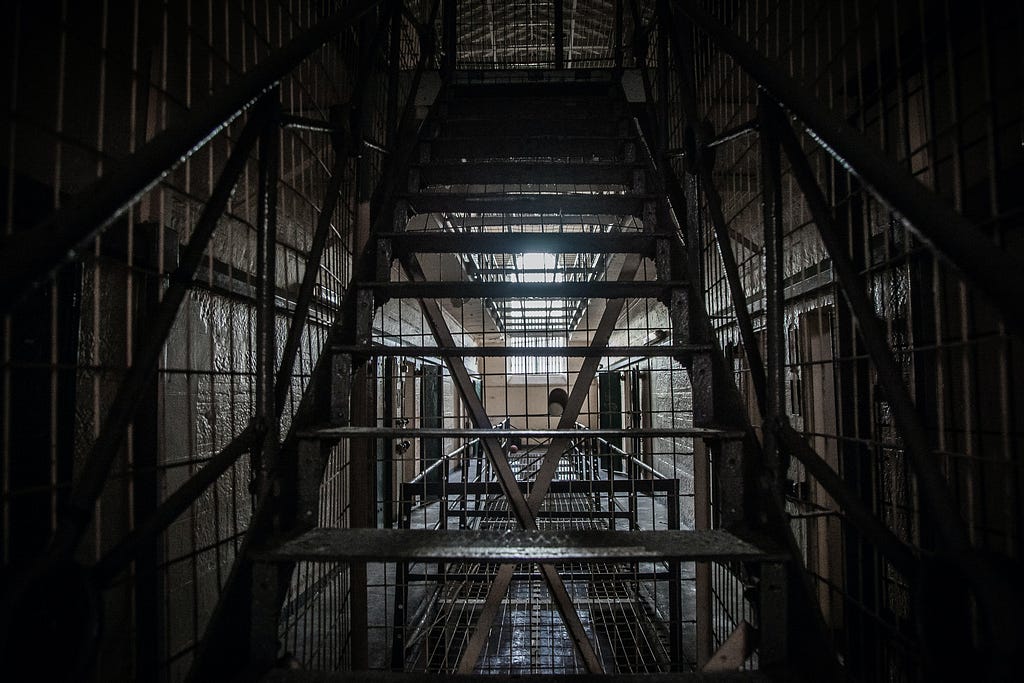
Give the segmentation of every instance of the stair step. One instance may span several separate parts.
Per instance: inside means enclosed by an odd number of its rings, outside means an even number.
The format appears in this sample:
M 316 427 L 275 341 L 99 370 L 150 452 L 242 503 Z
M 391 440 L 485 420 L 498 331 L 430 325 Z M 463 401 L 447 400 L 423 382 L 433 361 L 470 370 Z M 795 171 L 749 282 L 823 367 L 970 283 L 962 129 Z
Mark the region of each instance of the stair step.
M 612 346 L 600 348 L 584 347 L 557 347 L 553 346 L 533 347 L 486 346 L 472 347 L 455 347 L 445 348 L 433 346 L 347 346 L 339 345 L 332 348 L 335 353 L 344 353 L 382 357 L 518 357 L 522 356 L 569 357 L 576 358 L 587 357 L 666 357 L 689 356 L 712 351 L 710 345 L 660 346 Z
M 611 184 L 632 185 L 635 171 L 644 168 L 638 164 L 626 164 L 611 162 L 573 163 L 533 162 L 439 162 L 420 167 L 419 172 L 422 185 L 482 184 Z
M 620 99 L 610 99 L 607 94 L 563 93 L 551 89 L 518 95 L 510 89 L 500 93 L 486 94 L 478 89 L 476 94 L 468 90 L 453 93 L 446 103 L 446 117 L 493 117 L 497 120 L 510 120 L 514 118 L 542 118 L 549 115 L 564 119 L 607 119 L 620 116 L 625 110 L 625 103 Z
M 606 683 L 759 683 L 773 680 L 756 671 L 748 671 L 717 673 L 696 673 L 632 674 L 612 673 L 595 676 L 588 674 L 544 674 L 540 673 L 492 674 L 462 674 L 372 671 L 348 672 L 328 672 L 300 670 L 274 669 L 261 679 L 267 683 L 348 683 L 357 680 L 363 683 L 580 683 L 590 683 L 596 680 Z
M 615 99 L 616 93 L 621 93 L 621 89 L 616 81 L 607 72 L 603 78 L 569 79 L 564 77 L 567 72 L 556 70 L 535 72 L 530 75 L 548 80 L 503 79 L 488 83 L 478 82 L 458 82 L 453 84 L 449 90 L 452 101 L 499 99 L 510 100 L 549 99 L 577 100 L 598 99 L 605 103 Z M 498 72 L 491 72 L 484 75 L 499 77 Z M 520 71 L 509 75 L 522 76 Z
M 697 438 L 711 440 L 735 440 L 744 438 L 743 431 L 702 427 L 649 428 L 637 429 L 608 428 L 592 429 L 519 429 L 495 428 L 487 429 L 455 427 L 451 428 L 418 428 L 327 426 L 303 431 L 299 435 L 302 439 L 337 440 L 343 438 L 489 438 L 504 439 L 514 437 L 540 440 L 572 436 L 582 438 L 638 437 Z
M 755 543 L 723 530 L 686 531 L 674 530 L 650 531 L 575 530 L 502 530 L 392 529 L 359 529 L 317 528 L 285 543 L 272 550 L 256 554 L 259 559 L 275 562 L 316 561 L 439 561 L 454 560 L 488 562 L 560 562 L 677 560 L 682 561 L 785 561 L 786 555 L 777 550 L 766 549 L 764 542 Z
M 510 118 L 507 112 L 497 117 L 482 115 L 447 116 L 440 123 L 441 137 L 455 137 L 453 138 L 491 136 L 497 133 L 507 136 L 603 136 L 614 137 L 629 130 L 628 123 L 621 117 L 616 117 L 605 114 L 599 117 L 561 117 L 557 111 L 552 111 L 546 116 L 526 116 Z
M 495 135 L 488 137 L 453 137 L 439 138 L 429 142 L 433 159 L 511 159 L 534 158 L 567 158 L 615 160 L 624 158 L 625 146 L 630 138 L 618 136 L 516 136 Z
M 486 299 L 569 298 L 584 299 L 662 298 L 672 289 L 686 286 L 685 282 L 657 282 L 653 281 L 631 282 L 606 281 L 586 282 L 485 282 L 463 281 L 426 281 L 422 282 L 363 282 L 355 284 L 360 288 L 371 290 L 387 298 L 435 298 Z
M 642 216 L 645 202 L 654 199 L 648 195 L 626 194 L 478 194 L 426 192 L 405 196 L 415 213 L 436 213 L 440 212 L 510 214 L 542 214 L 556 216 L 563 214 L 610 214 L 620 216 Z
M 391 241 L 392 254 L 396 257 L 412 254 L 437 253 L 507 254 L 524 253 L 574 254 L 581 253 L 613 253 L 618 254 L 635 253 L 653 257 L 657 239 L 666 239 L 647 233 L 529 232 L 461 232 L 409 231 L 396 233 L 382 233 L 379 238 Z

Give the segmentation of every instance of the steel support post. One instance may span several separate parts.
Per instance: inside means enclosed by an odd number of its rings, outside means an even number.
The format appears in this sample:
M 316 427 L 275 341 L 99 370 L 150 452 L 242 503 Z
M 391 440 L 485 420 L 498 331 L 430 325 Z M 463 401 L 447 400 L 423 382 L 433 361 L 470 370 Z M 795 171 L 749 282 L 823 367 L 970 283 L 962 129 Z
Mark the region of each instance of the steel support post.
M 251 490 L 255 495 L 268 475 L 267 462 L 273 460 L 279 443 L 279 427 L 274 386 L 277 368 L 276 340 L 277 254 L 277 218 L 280 134 L 280 114 L 279 93 L 275 87 L 268 95 L 268 119 L 260 136 L 259 149 L 256 242 L 256 357 L 255 414 L 266 426 L 262 447 L 253 451 L 251 468 L 254 484 Z
M 400 64 L 401 54 L 402 10 L 405 0 L 391 0 L 391 22 L 389 34 L 388 57 L 388 74 L 386 114 L 385 123 L 386 123 L 387 139 L 383 141 L 389 149 L 393 151 L 397 148 L 399 128 L 398 126 L 399 84 L 401 76 Z
M 697 669 L 701 670 L 713 653 L 713 644 L 711 622 L 712 607 L 711 582 L 711 563 L 699 562 L 695 566 L 695 597 L 696 649 Z M 694 530 L 711 530 L 711 502 L 710 498 L 711 484 L 707 444 L 701 439 L 694 439 L 693 471 L 694 489 Z
M 457 64 L 457 49 L 458 45 L 457 24 L 457 0 L 442 0 L 442 43 L 443 47 L 442 64 L 443 77 L 447 80 L 453 75 Z
M 353 528 L 365 528 L 373 526 L 373 469 L 375 457 L 375 439 L 370 437 L 349 439 L 349 514 L 348 527 Z M 354 562 L 349 565 L 350 579 L 350 597 L 349 601 L 350 621 L 351 666 L 354 671 L 366 671 L 369 667 L 367 570 L 365 562 Z M 368 427 L 376 425 L 375 383 L 372 362 L 364 361 L 353 364 L 350 383 L 343 380 L 341 391 L 348 391 L 350 396 L 351 425 Z M 359 158 L 357 177 L 357 212 L 353 235 L 353 254 L 365 253 L 371 244 L 371 194 L 368 158 L 364 155 Z M 358 290 L 354 325 L 355 345 L 371 345 L 374 311 L 373 293 L 367 290 Z
M 564 48 L 564 0 L 554 0 L 554 63 L 555 69 L 561 70 L 565 67 Z
M 777 680 L 788 680 L 788 642 L 788 586 L 786 565 L 778 562 L 764 562 L 759 565 L 760 573 L 758 588 L 758 630 L 760 635 L 758 649 L 759 669 Z
M 771 110 L 775 105 L 760 94 L 758 106 L 760 129 L 759 143 L 760 157 L 760 177 L 762 193 L 764 287 L 765 294 L 766 390 L 763 419 L 769 425 L 785 419 L 785 324 L 784 269 L 781 176 L 781 161 L 778 141 L 774 128 L 775 112 Z M 784 493 L 787 471 L 787 458 L 778 446 L 775 431 L 769 427 L 762 429 L 762 443 L 765 466 L 774 478 L 773 484 L 777 492 Z
M 682 583 L 681 563 L 677 560 L 669 560 L 669 633 L 671 668 L 674 672 L 684 670 Z M 667 503 L 667 528 L 671 530 L 681 530 L 680 497 L 679 479 L 672 479 L 672 486 Z
M 920 183 L 905 166 L 885 156 L 878 146 L 839 117 L 814 95 L 811 90 L 788 75 L 786 68 L 766 58 L 748 42 L 709 14 L 694 0 L 671 0 L 677 7 L 777 101 L 806 125 L 809 133 L 832 155 L 855 174 L 879 197 L 902 217 L 919 238 L 929 244 L 983 293 L 1000 312 L 1007 325 L 1019 334 L 1024 328 L 1024 267 L 1018 259 L 995 245 L 989 237 L 949 206 L 945 199 Z
M 667 0 L 657 0 L 656 8 L 658 29 L 657 34 L 656 54 L 657 62 L 656 83 L 657 99 L 656 106 L 657 138 L 656 142 L 657 146 L 658 166 L 663 166 L 667 161 L 669 142 L 669 116 L 669 37 L 670 29 Z

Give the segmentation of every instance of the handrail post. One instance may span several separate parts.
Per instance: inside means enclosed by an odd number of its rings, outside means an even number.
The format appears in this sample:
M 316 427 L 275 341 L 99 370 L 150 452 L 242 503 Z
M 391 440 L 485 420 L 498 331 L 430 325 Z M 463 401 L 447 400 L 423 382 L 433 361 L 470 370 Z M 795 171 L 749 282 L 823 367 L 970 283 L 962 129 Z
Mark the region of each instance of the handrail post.
M 759 92 L 758 114 L 760 123 L 760 177 L 762 189 L 763 243 L 766 343 L 766 386 L 763 418 L 766 423 L 772 423 L 785 417 L 785 329 L 784 265 L 782 216 L 783 206 L 781 187 L 781 163 L 779 145 L 773 126 L 773 103 Z M 779 448 L 774 430 L 762 429 L 763 454 L 766 468 L 774 475 L 774 485 L 778 493 L 783 494 L 788 466 L 783 449 Z

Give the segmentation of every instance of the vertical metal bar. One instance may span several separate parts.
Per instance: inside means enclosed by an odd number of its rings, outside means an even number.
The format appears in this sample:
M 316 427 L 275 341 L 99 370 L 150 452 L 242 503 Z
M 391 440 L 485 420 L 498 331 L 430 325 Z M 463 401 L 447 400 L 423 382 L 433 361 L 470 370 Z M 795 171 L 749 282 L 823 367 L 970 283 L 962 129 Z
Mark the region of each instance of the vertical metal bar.
M 267 474 L 267 461 L 272 460 L 278 444 L 279 432 L 274 387 L 277 367 L 276 348 L 276 314 L 277 208 L 280 141 L 280 115 L 279 92 L 275 88 L 267 97 L 268 120 L 260 136 L 259 145 L 256 252 L 256 287 L 257 291 L 255 413 L 258 419 L 265 421 L 267 429 L 263 447 L 252 454 L 252 473 L 256 484 L 252 490 L 258 491 Z
M 683 619 L 681 562 L 672 559 L 669 563 L 669 631 L 671 667 L 672 671 L 680 671 L 684 670 L 683 654 L 684 650 L 682 623 Z M 681 530 L 680 499 L 680 492 L 679 479 L 674 477 L 671 481 L 671 487 L 667 504 L 667 528 L 671 530 Z
M 760 125 L 760 176 L 762 192 L 763 241 L 766 338 L 766 392 L 763 418 L 771 424 L 785 416 L 785 324 L 784 269 L 781 176 L 781 163 L 778 141 L 773 129 L 773 112 L 768 111 L 774 105 L 760 92 L 758 108 Z M 762 433 L 763 454 L 767 468 L 774 474 L 775 485 L 780 493 L 784 491 L 787 469 L 782 449 L 778 448 L 774 429 L 764 429 Z
M 375 440 L 369 438 L 349 439 L 349 527 L 364 528 L 371 526 L 373 506 L 371 492 Z M 369 666 L 367 570 L 365 562 L 352 562 L 350 566 L 350 618 L 351 666 L 354 671 L 365 671 Z M 371 363 L 363 361 L 356 366 L 351 376 L 351 383 L 343 389 L 350 393 L 351 424 L 355 426 L 375 426 L 376 405 Z M 353 254 L 362 254 L 370 241 L 371 223 L 370 204 L 371 194 L 369 161 L 364 154 L 359 160 L 357 175 L 357 214 L 353 234 Z M 372 292 L 360 290 L 357 295 L 355 327 L 356 343 L 368 345 L 371 341 L 372 324 L 374 313 Z
M 671 30 L 667 0 L 657 0 L 657 24 L 658 28 L 656 48 L 657 66 L 656 79 L 657 97 L 656 110 L 658 126 L 657 152 L 660 166 L 665 158 L 668 150 L 669 120 L 669 34 Z
M 442 40 L 443 48 L 442 69 L 443 75 L 446 79 L 451 77 L 457 67 L 457 48 L 458 44 L 457 27 L 457 0 L 442 0 L 443 4 L 442 19 Z
M 785 680 L 787 667 L 788 606 L 786 567 L 783 563 L 767 562 L 760 565 L 759 598 L 759 670 L 781 680 Z
M 622 70 L 624 63 L 623 43 L 624 19 L 623 13 L 624 11 L 623 2 L 624 0 L 614 0 L 614 64 L 616 70 Z
M 398 143 L 398 109 L 401 49 L 402 19 L 402 6 L 405 0 L 392 0 L 390 35 L 389 39 L 387 108 L 385 121 L 386 129 L 386 137 L 383 141 L 391 151 L 396 151 Z M 415 93 L 410 93 L 408 97 L 414 97 Z
M 713 650 L 711 624 L 711 564 L 706 562 L 698 562 L 695 567 L 695 584 L 696 656 L 697 670 L 701 669 L 711 656 Z M 693 460 L 694 494 L 694 529 L 699 530 L 711 529 L 710 488 L 710 470 L 706 445 L 703 440 L 695 439 Z
M 564 69 L 564 0 L 554 0 L 554 38 L 555 68 L 559 70 Z

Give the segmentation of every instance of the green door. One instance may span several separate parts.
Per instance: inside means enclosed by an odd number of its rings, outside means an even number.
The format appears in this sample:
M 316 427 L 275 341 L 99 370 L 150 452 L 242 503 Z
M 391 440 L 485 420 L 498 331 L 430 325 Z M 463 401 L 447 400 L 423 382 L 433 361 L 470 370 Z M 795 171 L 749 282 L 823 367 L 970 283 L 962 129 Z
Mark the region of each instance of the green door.
M 598 373 L 599 387 L 599 427 L 603 429 L 622 429 L 622 386 L 621 373 L 614 371 L 607 371 Z M 613 468 L 617 471 L 622 471 L 623 467 L 622 457 L 608 447 L 608 443 L 621 450 L 622 445 L 622 436 L 605 437 L 605 441 L 600 441 L 601 467 L 605 469 Z

